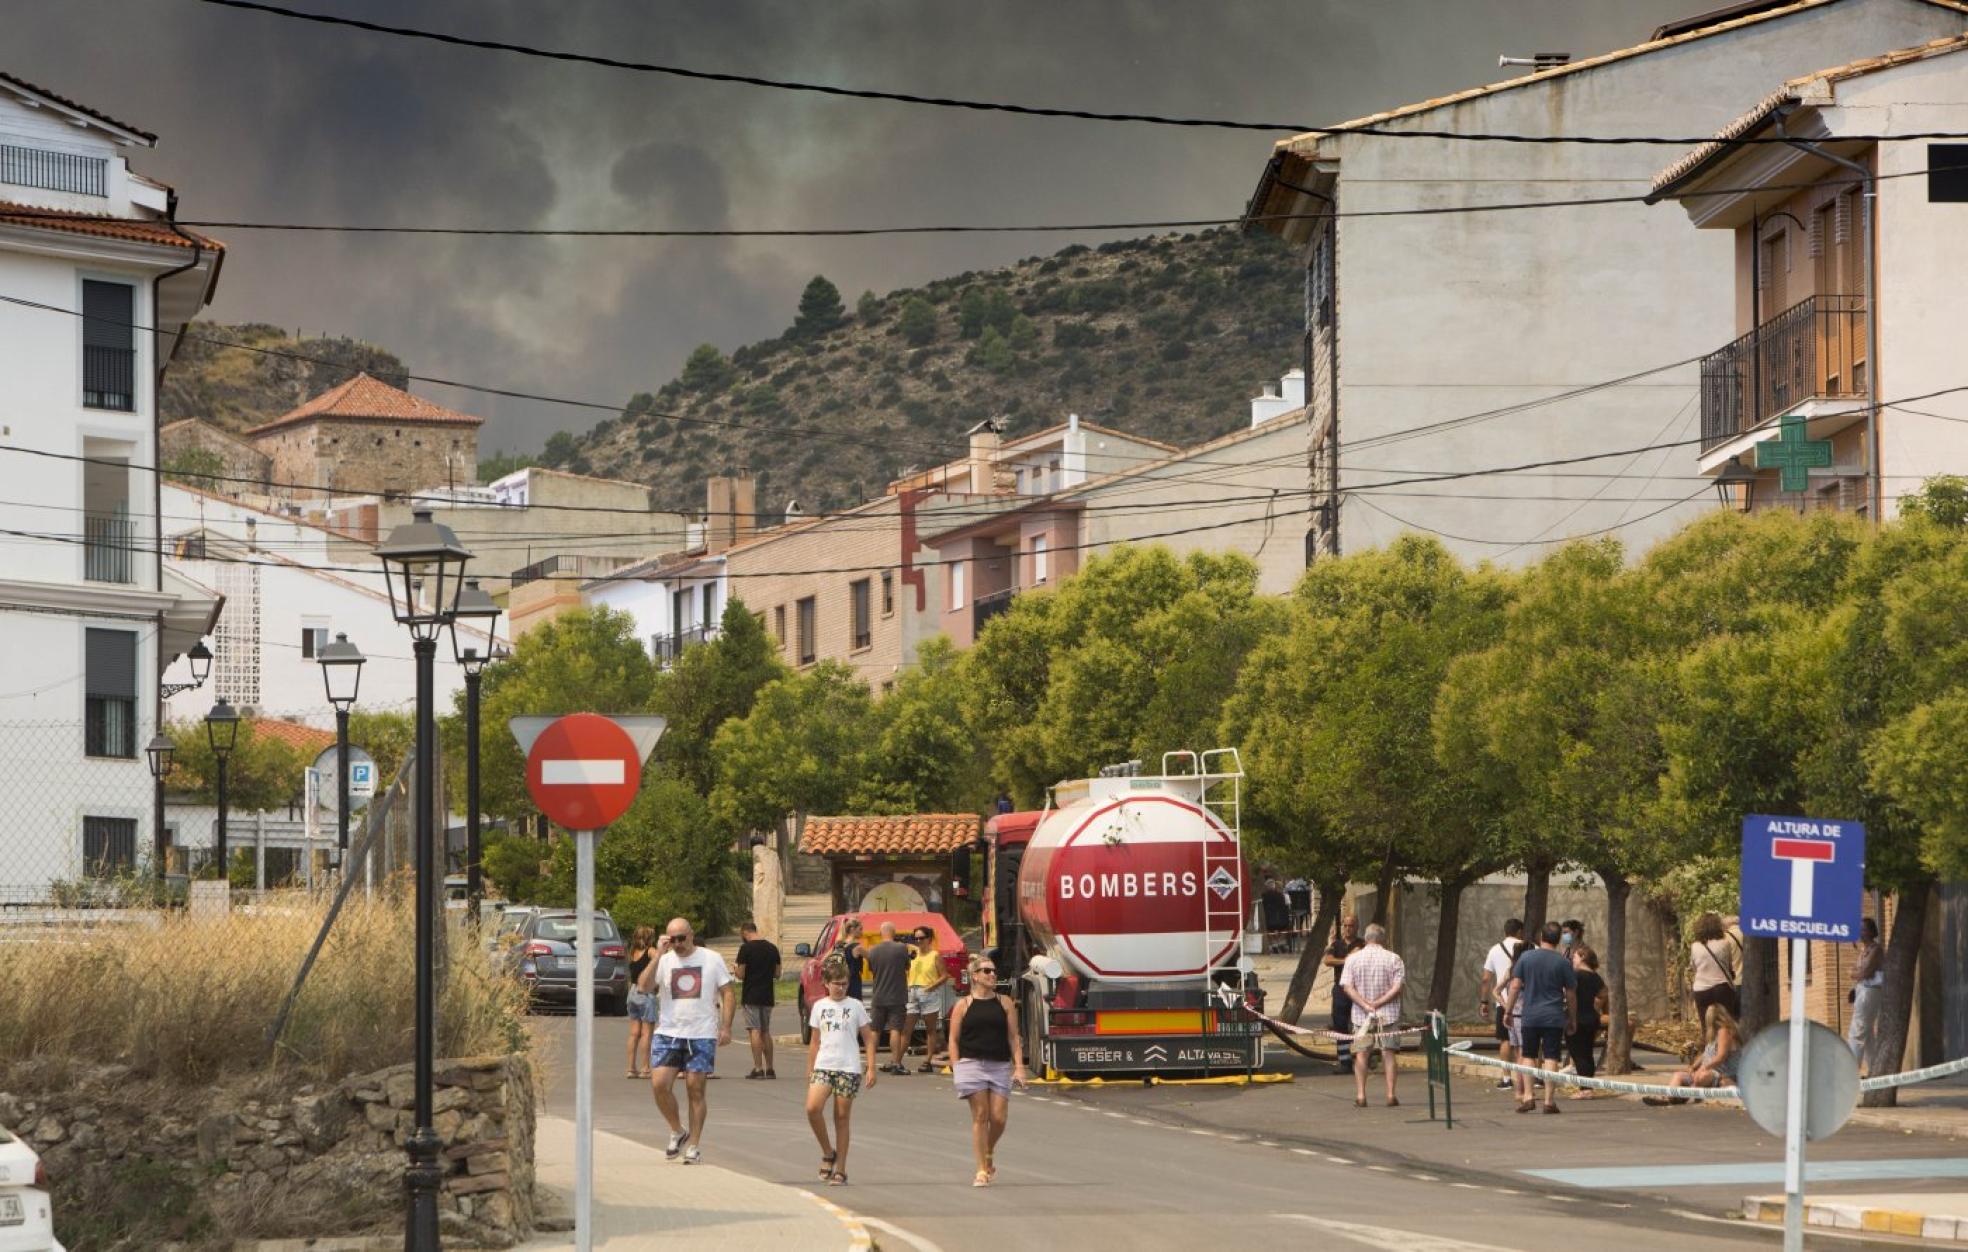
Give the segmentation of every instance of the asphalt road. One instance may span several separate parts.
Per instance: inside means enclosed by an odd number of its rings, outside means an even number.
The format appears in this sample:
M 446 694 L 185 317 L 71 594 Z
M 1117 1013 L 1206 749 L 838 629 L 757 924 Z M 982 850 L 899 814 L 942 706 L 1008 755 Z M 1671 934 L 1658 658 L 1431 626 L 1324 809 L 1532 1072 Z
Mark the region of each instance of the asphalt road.
M 1575 1247 L 1712 1249 L 1774 1246 L 1773 1232 L 1727 1219 L 1744 1194 L 1780 1188 L 1733 1185 L 1685 1188 L 1649 1185 L 1647 1168 L 1768 1157 L 1766 1140 L 1738 1114 L 1696 1109 L 1646 1110 L 1622 1101 L 1578 1102 L 1562 1118 L 1504 1116 L 1509 1105 L 1464 1085 L 1465 1120 L 1453 1132 L 1428 1123 L 1421 1076 L 1403 1074 L 1403 1107 L 1354 1109 L 1349 1081 L 1297 1062 L 1297 1082 L 1256 1087 L 1037 1087 L 1014 1098 L 997 1186 L 973 1189 L 967 1113 L 944 1076 L 886 1077 L 856 1104 L 850 1185 L 825 1194 L 871 1221 L 884 1246 L 999 1251 L 1010 1247 L 1168 1249 L 1226 1246 L 1372 1247 L 1408 1252 Z M 782 1043 L 778 1082 L 744 1081 L 750 1055 L 741 1041 L 722 1051 L 703 1148 L 706 1160 L 777 1183 L 814 1187 L 818 1153 L 801 1113 L 803 1053 Z M 644 1083 L 623 1078 L 625 1023 L 605 1018 L 597 1023 L 596 1127 L 660 1147 L 667 1132 Z M 551 1113 L 572 1117 L 571 1020 L 534 1020 Z M 1641 1170 L 1627 1185 L 1586 1187 L 1549 1181 L 1525 1171 L 1581 1163 L 1630 1164 Z M 1907 1138 L 1876 1134 L 1862 1147 L 1913 1156 Z M 1931 1140 L 1924 1150 L 1953 1156 L 1951 1145 Z

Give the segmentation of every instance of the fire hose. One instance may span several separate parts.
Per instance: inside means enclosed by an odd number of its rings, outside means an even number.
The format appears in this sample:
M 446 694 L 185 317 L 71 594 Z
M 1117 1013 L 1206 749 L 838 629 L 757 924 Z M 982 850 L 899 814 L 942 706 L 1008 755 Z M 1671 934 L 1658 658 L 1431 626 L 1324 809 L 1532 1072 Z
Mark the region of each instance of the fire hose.
M 1375 1029 L 1378 1019 L 1376 1015 L 1369 1014 L 1367 1029 L 1352 1033 L 1342 1032 L 1329 1029 L 1303 1027 L 1262 1013 L 1246 998 L 1241 999 L 1229 987 L 1218 987 L 1217 997 L 1225 1007 L 1245 1013 L 1262 1023 L 1281 1042 L 1298 1054 L 1312 1059 L 1325 1060 L 1324 1056 L 1302 1046 L 1293 1036 L 1307 1036 L 1320 1037 L 1337 1042 L 1363 1040 L 1368 1041 L 1364 1050 L 1371 1049 L 1374 1041 L 1399 1037 L 1423 1035 L 1426 1029 L 1422 1027 L 1399 1029 Z

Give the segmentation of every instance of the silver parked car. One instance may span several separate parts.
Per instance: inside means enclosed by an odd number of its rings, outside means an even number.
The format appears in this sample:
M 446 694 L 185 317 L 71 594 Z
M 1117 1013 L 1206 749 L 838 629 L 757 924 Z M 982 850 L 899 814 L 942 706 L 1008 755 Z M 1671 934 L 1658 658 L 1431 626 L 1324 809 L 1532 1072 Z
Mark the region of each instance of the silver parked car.
M 547 1002 L 574 1005 L 578 967 L 575 957 L 576 914 L 571 910 L 540 910 L 526 917 L 513 937 L 509 960 L 516 975 L 527 985 L 533 1005 Z M 626 944 L 614 923 L 605 913 L 598 910 L 594 920 L 595 952 L 594 978 L 596 1011 L 619 1016 L 626 1013 L 629 984 Z

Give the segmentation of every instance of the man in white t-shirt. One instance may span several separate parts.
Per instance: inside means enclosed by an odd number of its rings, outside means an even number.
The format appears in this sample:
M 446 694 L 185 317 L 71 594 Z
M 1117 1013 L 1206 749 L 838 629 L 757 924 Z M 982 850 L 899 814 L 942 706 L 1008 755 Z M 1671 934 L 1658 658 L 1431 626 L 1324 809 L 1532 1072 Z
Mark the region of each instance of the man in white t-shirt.
M 716 1046 L 730 1043 L 736 1000 L 732 977 L 721 954 L 694 944 L 694 934 L 688 921 L 680 917 L 670 920 L 658 945 L 664 949 L 658 959 L 646 967 L 637 985 L 643 992 L 656 991 L 660 997 L 650 1056 L 654 1101 L 671 1129 L 665 1157 L 692 1165 L 701 1159 L 701 1139 L 706 1116 L 706 1081 L 715 1068 Z M 673 1088 L 679 1072 L 684 1075 L 689 1105 L 689 1129 L 684 1130 Z
M 1487 951 L 1482 969 L 1479 1011 L 1485 1018 L 1493 1018 L 1500 1060 L 1511 1061 L 1516 1059 L 1505 1008 L 1505 996 L 1511 980 L 1514 961 L 1524 947 L 1524 922 L 1513 918 L 1505 922 L 1503 937 Z M 1496 1083 L 1499 1088 L 1511 1086 L 1511 1080 L 1505 1077 Z

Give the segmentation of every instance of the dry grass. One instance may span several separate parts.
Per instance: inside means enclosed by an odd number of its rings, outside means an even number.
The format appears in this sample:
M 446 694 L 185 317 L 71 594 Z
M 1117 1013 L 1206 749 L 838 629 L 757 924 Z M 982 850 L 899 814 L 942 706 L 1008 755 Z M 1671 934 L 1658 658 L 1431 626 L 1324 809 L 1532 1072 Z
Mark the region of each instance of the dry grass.
M 10 946 L 0 961 L 0 1056 L 129 1065 L 137 1074 L 193 1083 L 267 1068 L 266 1034 L 320 925 L 327 905 L 297 892 L 212 921 L 173 915 L 154 926 L 118 926 Z M 412 1059 L 414 931 L 410 910 L 402 899 L 349 900 L 319 957 L 273 1055 L 274 1067 L 331 1081 Z M 462 936 L 451 943 L 438 1010 L 440 1057 L 507 1052 L 524 1047 L 521 991 L 509 980 L 492 974 L 480 950 Z

